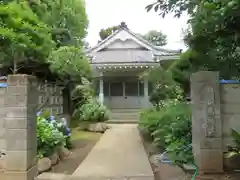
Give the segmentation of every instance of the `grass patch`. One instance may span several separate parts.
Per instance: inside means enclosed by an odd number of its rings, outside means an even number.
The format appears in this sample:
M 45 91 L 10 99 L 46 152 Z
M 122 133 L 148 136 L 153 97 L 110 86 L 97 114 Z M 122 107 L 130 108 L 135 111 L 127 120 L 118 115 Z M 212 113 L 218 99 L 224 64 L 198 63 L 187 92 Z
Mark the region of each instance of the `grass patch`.
M 74 141 L 84 139 L 94 139 L 97 135 L 98 137 L 98 133 L 90 132 L 81 130 L 78 128 L 74 128 L 72 129 L 72 133 L 71 140 Z

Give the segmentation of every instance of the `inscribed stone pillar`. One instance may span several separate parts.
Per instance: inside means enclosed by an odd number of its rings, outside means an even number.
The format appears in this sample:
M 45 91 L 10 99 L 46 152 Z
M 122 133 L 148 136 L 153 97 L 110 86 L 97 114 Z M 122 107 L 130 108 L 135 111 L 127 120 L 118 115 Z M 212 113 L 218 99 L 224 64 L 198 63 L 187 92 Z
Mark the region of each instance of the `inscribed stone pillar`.
M 220 95 L 219 72 L 202 71 L 196 73 L 191 76 L 191 88 L 192 110 L 192 141 L 193 151 L 195 162 L 199 169 L 199 173 L 214 173 L 223 172 L 223 166 L 222 127 L 222 123 L 220 109 Z
M 6 114 L 5 118 L 6 136 L 6 166 L 5 179 L 29 180 L 33 180 L 36 175 L 37 171 L 36 164 L 37 142 L 36 135 L 36 108 L 38 103 L 37 86 L 37 81 L 34 76 L 24 75 L 10 75 L 7 80 L 8 86 L 6 90 L 5 104 Z

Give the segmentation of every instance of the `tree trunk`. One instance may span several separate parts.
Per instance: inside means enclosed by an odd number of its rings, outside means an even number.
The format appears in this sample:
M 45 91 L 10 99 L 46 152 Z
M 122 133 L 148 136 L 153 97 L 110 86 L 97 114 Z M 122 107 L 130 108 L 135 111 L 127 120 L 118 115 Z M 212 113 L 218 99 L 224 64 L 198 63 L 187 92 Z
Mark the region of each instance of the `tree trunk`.
M 15 59 L 14 58 L 13 65 L 13 74 L 17 74 L 18 69 L 17 68 L 17 63 Z

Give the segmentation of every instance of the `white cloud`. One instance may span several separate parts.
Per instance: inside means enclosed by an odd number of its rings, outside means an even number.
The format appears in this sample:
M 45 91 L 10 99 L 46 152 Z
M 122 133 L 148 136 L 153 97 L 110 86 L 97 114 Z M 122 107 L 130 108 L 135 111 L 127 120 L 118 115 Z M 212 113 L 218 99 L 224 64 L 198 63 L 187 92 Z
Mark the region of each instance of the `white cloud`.
M 153 1 L 151 0 L 85 0 L 86 4 L 87 12 L 89 20 L 89 26 L 87 40 L 91 45 L 95 45 L 99 39 L 99 33 L 100 29 L 120 24 L 122 21 L 126 22 L 131 31 L 138 33 L 145 33 L 151 30 L 160 30 L 168 36 L 168 43 L 167 48 L 175 49 L 184 48 L 183 42 L 181 41 L 182 37 L 182 29 L 185 29 L 187 26 L 187 16 L 184 16 L 179 19 L 175 18 L 171 15 L 169 15 L 163 19 L 163 18 L 153 11 L 149 13 L 146 12 L 145 7 Z

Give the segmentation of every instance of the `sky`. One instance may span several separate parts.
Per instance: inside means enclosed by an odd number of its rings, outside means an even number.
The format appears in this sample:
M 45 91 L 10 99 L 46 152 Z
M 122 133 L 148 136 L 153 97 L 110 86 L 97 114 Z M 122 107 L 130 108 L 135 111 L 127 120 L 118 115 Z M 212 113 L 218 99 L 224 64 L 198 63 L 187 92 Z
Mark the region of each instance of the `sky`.
M 96 45 L 99 39 L 99 31 L 104 28 L 107 28 L 111 26 L 118 25 L 123 21 L 127 24 L 129 29 L 133 32 L 143 34 L 147 33 L 150 30 L 159 30 L 166 34 L 168 38 L 168 43 L 164 48 L 173 49 L 185 49 L 184 43 L 182 41 L 182 30 L 187 28 L 187 16 L 184 16 L 179 19 L 172 16 L 174 15 L 167 15 L 167 17 L 163 18 L 153 11 L 148 13 L 145 9 L 146 5 L 150 4 L 155 0 L 86 0 L 86 9 L 88 16 L 89 22 L 89 26 L 87 40 L 90 44 L 92 46 Z

